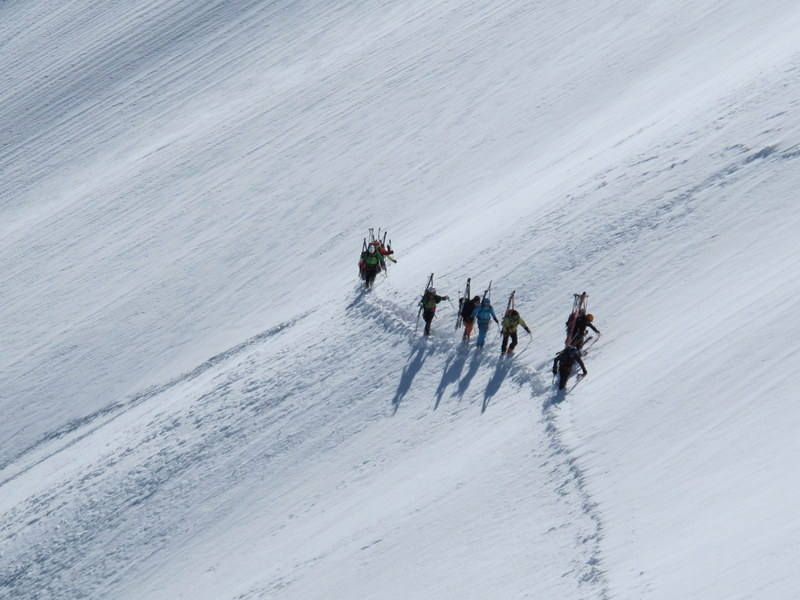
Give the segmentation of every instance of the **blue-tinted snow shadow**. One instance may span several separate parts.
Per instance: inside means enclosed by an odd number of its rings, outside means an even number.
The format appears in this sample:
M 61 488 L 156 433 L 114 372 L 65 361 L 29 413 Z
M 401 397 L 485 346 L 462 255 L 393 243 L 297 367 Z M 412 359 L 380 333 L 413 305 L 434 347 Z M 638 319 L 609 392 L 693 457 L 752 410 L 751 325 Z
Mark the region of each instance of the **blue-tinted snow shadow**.
M 423 365 L 426 354 L 431 351 L 424 345 L 420 345 L 417 350 L 413 351 L 411 357 L 404 368 L 395 395 L 392 400 L 393 412 L 396 413 L 402 400 L 411 388 L 414 379 L 417 374 Z
M 455 383 L 459 380 L 468 356 L 468 346 L 462 344 L 458 349 L 455 354 L 450 357 L 445 367 L 440 381 L 436 391 L 436 401 L 433 409 L 436 410 L 447 387 Z
M 503 382 L 511 367 L 511 358 L 509 357 L 501 356 L 498 362 L 493 375 L 485 388 L 481 412 L 485 412 L 491 398 L 495 396 L 499 390 Z
M 473 378 L 477 372 L 481 363 L 483 357 L 482 350 L 476 349 L 473 354 L 467 371 L 459 381 L 458 386 L 454 394 L 458 396 L 459 399 L 463 398 Z
M 566 396 L 566 390 L 554 389 L 547 395 L 542 405 L 542 409 L 546 412 L 548 408 L 559 405 L 565 400 Z
M 359 306 L 369 291 L 361 282 L 356 289 L 354 295 L 353 299 L 347 306 L 345 310 L 350 311 Z

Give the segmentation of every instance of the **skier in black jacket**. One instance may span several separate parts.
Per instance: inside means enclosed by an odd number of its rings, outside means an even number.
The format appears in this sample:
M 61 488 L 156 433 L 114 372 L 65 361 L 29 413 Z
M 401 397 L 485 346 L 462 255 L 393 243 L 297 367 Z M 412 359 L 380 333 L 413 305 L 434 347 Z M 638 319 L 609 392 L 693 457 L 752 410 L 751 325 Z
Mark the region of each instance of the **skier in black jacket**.
M 585 311 L 581 311 L 575 320 L 572 330 L 570 345 L 574 346 L 579 349 L 583 347 L 585 340 L 586 333 L 588 328 L 592 329 L 597 335 L 600 335 L 600 331 L 593 323 L 594 318 L 592 314 L 586 314 Z
M 575 361 L 579 364 L 583 372 L 584 377 L 588 372 L 582 360 L 580 350 L 573 346 L 567 346 L 564 350 L 557 354 L 554 360 L 552 370 L 554 376 L 557 372 L 560 375 L 559 390 L 565 389 L 568 380 L 572 372 Z
M 471 335 L 474 326 L 475 320 L 473 313 L 476 307 L 480 304 L 481 300 L 480 296 L 476 295 L 471 299 L 465 299 L 462 304 L 461 311 L 461 315 L 464 326 L 463 340 L 468 341 Z

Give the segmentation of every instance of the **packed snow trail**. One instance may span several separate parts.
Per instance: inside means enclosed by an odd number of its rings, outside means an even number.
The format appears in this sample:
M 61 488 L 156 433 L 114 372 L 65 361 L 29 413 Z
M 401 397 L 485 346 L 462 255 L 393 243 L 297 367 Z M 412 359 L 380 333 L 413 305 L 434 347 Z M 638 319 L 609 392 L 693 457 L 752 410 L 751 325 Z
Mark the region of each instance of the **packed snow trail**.
M 408 597 L 417 584 L 400 585 L 385 573 L 386 565 L 405 563 L 411 551 L 418 556 L 416 578 L 434 587 L 437 597 L 457 597 L 467 589 L 489 591 L 511 576 L 518 591 L 559 589 L 569 597 L 579 589 L 592 590 L 590 597 L 602 598 L 603 581 L 596 564 L 596 528 L 572 461 L 550 432 L 551 426 L 540 408 L 548 392 L 528 368 L 514 365 L 507 379 L 492 383 L 489 357 L 459 397 L 452 393 L 433 411 L 436 384 L 461 341 L 445 339 L 410 340 L 411 324 L 391 304 L 371 294 L 337 308 L 314 311 L 225 351 L 182 376 L 123 402 L 114 414 L 75 425 L 75 429 L 30 450 L 35 459 L 5 479 L 0 530 L 15 549 L 0 571 L 2 590 L 18 599 L 38 597 L 43 591 L 55 597 L 174 597 L 178 590 L 206 589 L 208 564 L 200 557 L 196 565 L 161 573 L 157 564 L 188 550 L 197 557 L 214 545 L 213 570 L 224 573 L 239 564 L 242 522 L 259 537 L 245 536 L 268 569 L 247 582 L 226 581 L 224 596 L 269 594 L 276 598 L 322 597 L 343 589 L 358 589 L 357 581 L 366 580 L 385 597 Z M 507 535 L 510 556 L 476 538 L 463 544 L 485 558 L 488 571 L 464 574 L 462 558 L 440 535 L 482 505 L 486 511 L 514 488 L 539 508 L 514 508 L 487 515 L 497 536 Z M 403 386 L 399 359 L 405 347 L 422 351 L 417 371 L 395 413 L 384 390 Z M 439 476 L 420 468 L 421 464 L 455 452 L 464 455 Z M 358 528 L 329 532 L 333 515 L 362 522 Z M 298 343 L 336 317 L 344 317 L 320 340 Z M 343 384 L 351 390 L 351 400 L 344 406 L 326 391 Z M 373 366 L 355 378 L 343 365 L 354 360 Z M 554 587 L 536 582 L 549 570 L 560 583 Z M 484 393 L 493 386 L 496 400 L 484 413 Z M 362 563 L 358 556 L 369 549 L 377 568 Z M 146 571 L 156 578 L 142 590 L 140 576 Z M 302 364 L 313 365 L 317 377 L 307 379 Z M 560 539 L 561 552 L 552 555 L 552 539 Z M 351 351 L 340 352 L 342 340 Z M 529 537 L 519 533 L 532 527 Z

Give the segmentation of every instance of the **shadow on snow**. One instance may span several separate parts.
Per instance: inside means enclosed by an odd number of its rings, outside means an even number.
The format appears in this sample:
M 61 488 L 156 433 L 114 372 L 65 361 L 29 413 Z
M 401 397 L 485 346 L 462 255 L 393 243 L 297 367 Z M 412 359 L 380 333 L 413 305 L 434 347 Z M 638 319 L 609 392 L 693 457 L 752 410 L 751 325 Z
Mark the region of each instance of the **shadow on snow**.
M 462 372 L 467 360 L 468 352 L 468 347 L 462 345 L 456 352 L 455 355 L 451 355 L 445 367 L 440 381 L 436 391 L 436 401 L 434 407 L 434 411 L 438 407 L 442 397 L 447 387 L 459 381 Z
M 414 379 L 424 363 L 426 351 L 430 352 L 433 351 L 422 344 L 416 351 L 412 351 L 411 357 L 403 369 L 398 387 L 392 400 L 393 412 L 396 413 L 399 407 L 401 401 L 406 395 L 410 389 Z
M 489 381 L 485 390 L 482 405 L 481 413 L 485 412 L 491 398 L 495 396 L 499 390 L 503 381 L 510 370 L 511 366 L 511 359 L 506 357 L 501 357 L 496 366 L 494 373 Z

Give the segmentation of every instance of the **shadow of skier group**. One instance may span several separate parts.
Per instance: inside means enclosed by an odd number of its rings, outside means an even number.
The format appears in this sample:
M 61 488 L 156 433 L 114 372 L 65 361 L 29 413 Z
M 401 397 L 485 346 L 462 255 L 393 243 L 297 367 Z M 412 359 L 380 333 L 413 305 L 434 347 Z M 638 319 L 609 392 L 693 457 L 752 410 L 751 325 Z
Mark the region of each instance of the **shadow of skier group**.
M 450 396 L 462 399 L 471 386 L 474 378 L 481 366 L 490 361 L 482 352 L 475 352 L 470 355 L 467 348 L 459 348 L 456 352 L 450 355 L 444 367 L 439 383 L 435 392 L 435 398 L 434 411 L 438 408 L 448 388 L 455 387 Z M 434 348 L 424 346 L 413 350 L 401 374 L 397 389 L 392 400 L 393 413 L 397 412 L 401 402 L 411 389 L 415 378 L 421 369 L 426 358 L 434 352 Z M 511 369 L 510 359 L 500 358 L 489 381 L 484 389 L 481 407 L 481 413 L 485 412 L 492 398 L 496 396 Z

